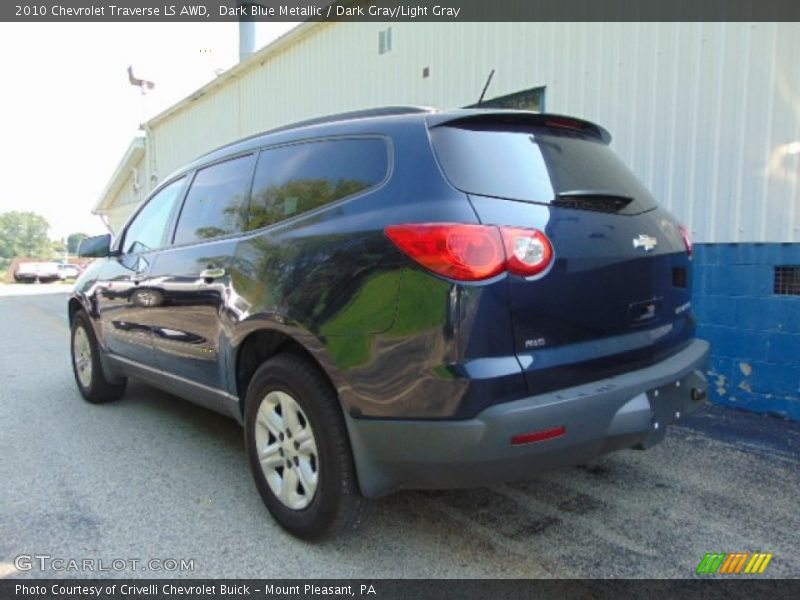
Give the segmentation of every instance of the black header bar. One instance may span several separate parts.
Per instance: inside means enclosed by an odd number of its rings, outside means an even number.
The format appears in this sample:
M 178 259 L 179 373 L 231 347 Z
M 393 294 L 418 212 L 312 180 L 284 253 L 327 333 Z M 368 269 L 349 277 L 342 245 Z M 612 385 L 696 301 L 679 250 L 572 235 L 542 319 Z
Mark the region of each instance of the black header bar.
M 677 580 L 401 580 L 334 580 L 154 579 L 36 579 L 0 580 L 0 600 L 74 600 L 92 598 L 106 600 L 215 600 L 222 598 L 232 600 L 405 600 L 450 598 L 464 600 L 493 598 L 518 600 L 537 599 L 580 600 L 634 598 L 693 598 L 733 600 L 740 598 L 798 598 L 800 580 L 764 580 L 733 576 L 727 579 L 718 578 Z
M 200 0 L 196 2 L 184 2 L 173 0 L 4 0 L 0 5 L 0 22 L 189 22 L 254 20 L 259 21 L 341 21 L 407 22 L 422 21 L 458 22 L 572 21 L 652 21 L 667 22 L 690 21 L 800 21 L 800 0 L 433 0 L 337 0 L 265 0 L 244 3 L 233 0 Z

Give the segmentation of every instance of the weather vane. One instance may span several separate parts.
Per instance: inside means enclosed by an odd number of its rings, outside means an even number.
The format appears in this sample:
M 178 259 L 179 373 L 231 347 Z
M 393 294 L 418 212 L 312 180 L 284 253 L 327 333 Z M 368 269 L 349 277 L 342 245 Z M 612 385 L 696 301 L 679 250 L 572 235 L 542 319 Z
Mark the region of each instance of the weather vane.
M 155 83 L 151 81 L 134 77 L 132 66 L 129 65 L 128 70 L 127 68 L 128 73 L 129 81 L 132 85 L 140 87 L 142 96 L 146 94 L 148 89 L 151 90 L 155 88 Z

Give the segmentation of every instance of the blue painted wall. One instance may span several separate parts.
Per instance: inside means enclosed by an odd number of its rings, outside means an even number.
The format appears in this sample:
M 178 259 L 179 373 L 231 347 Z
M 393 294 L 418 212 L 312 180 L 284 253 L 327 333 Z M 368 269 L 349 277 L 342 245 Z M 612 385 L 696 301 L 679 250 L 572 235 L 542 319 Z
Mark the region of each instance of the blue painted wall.
M 694 245 L 693 288 L 693 308 L 698 321 L 698 336 L 711 342 L 712 350 L 709 379 L 712 402 L 758 412 L 769 413 L 800 421 L 800 296 L 778 295 L 773 293 L 774 265 L 800 265 L 800 244 L 750 244 L 698 244 Z

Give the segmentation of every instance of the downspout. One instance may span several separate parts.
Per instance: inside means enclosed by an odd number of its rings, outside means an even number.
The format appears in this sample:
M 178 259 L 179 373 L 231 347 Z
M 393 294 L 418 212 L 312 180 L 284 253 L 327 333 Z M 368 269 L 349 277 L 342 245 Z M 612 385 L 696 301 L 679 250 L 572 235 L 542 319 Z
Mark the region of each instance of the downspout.
M 256 48 L 255 33 L 255 20 L 249 16 L 241 16 L 239 20 L 239 62 L 242 62 L 254 53 Z M 245 9 L 245 12 L 249 13 L 251 3 L 247 2 L 240 2 L 239 5 Z
M 155 142 L 153 133 L 148 122 L 144 122 L 140 127 L 145 133 L 145 148 L 147 172 L 146 174 L 148 183 L 147 188 L 144 192 L 148 192 L 154 187 L 158 180 L 157 162 Z

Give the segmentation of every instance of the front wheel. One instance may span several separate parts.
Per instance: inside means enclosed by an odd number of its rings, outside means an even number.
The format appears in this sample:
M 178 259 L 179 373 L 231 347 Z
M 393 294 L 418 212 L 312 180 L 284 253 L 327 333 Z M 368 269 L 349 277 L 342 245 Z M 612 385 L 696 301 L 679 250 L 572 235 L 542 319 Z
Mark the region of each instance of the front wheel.
M 277 522 L 292 534 L 307 540 L 320 540 L 342 531 L 356 529 L 365 521 L 370 503 L 359 491 L 347 432 L 334 390 L 316 367 L 304 358 L 288 354 L 280 354 L 264 363 L 255 373 L 249 386 L 246 399 L 245 434 L 247 452 L 256 486 L 265 504 Z
M 102 403 L 119 398 L 124 393 L 126 381 L 122 380 L 118 382 L 109 381 L 104 373 L 99 353 L 99 346 L 88 318 L 84 312 L 80 310 L 73 318 L 71 330 L 71 353 L 73 370 L 77 386 L 82 396 L 89 402 L 97 404 Z

